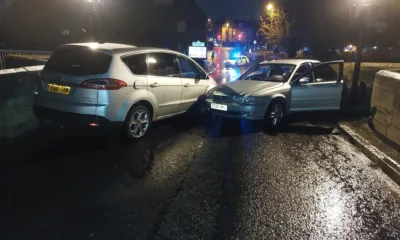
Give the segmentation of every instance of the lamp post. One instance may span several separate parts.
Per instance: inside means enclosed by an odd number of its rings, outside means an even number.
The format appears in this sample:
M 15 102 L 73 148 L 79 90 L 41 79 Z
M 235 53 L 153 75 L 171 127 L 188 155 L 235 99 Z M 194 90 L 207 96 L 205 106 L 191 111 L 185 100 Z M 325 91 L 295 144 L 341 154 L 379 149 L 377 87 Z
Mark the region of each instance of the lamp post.
M 267 11 L 267 12 L 270 18 L 271 29 L 273 28 L 274 14 L 275 6 L 271 3 L 269 3 L 269 5 L 268 3 L 266 7 Z M 269 45 L 268 43 L 267 45 Z
M 230 33 L 229 32 L 229 25 L 231 24 L 227 23 L 226 25 L 227 29 L 226 40 L 226 42 L 228 42 Z
M 101 3 L 102 5 L 101 0 L 83 0 L 90 4 L 90 29 L 90 30 L 92 38 L 93 41 L 100 40 L 98 39 L 104 37 L 102 36 L 98 36 L 100 35 L 98 27 L 99 28 L 103 27 L 102 26 L 100 21 L 102 19 L 100 15 L 102 8 Z
M 369 18 L 371 7 L 376 4 L 371 4 L 370 0 L 359 0 L 360 4 L 352 4 L 359 12 L 358 20 L 359 28 L 359 33 L 357 50 L 355 58 L 355 65 L 353 74 L 352 79 L 352 83 L 350 95 L 350 104 L 352 105 L 356 103 L 358 93 L 358 89 L 360 74 L 362 57 L 365 41 L 365 35 L 367 28 L 367 22 Z

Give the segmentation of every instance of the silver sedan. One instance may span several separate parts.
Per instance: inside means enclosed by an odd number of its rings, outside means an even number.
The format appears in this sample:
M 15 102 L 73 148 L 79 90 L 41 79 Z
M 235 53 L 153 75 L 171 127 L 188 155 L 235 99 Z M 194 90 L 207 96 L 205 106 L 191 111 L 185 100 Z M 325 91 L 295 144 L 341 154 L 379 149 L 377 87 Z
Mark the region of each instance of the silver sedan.
M 315 60 L 309 60 L 289 59 L 263 62 L 252 68 L 245 73 L 237 80 L 215 88 L 208 92 L 206 101 L 210 108 L 213 114 L 231 118 L 259 120 L 265 120 L 268 125 L 272 127 L 278 126 L 281 122 L 285 115 L 296 112 L 313 111 L 340 110 L 342 97 L 343 85 L 343 61 L 338 61 L 322 63 Z

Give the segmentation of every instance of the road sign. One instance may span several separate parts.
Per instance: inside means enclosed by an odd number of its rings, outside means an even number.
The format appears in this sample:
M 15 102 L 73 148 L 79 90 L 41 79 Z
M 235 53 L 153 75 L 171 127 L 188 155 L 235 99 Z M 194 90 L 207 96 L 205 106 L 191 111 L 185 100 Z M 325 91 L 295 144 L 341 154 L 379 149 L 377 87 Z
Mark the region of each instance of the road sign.
M 205 47 L 205 43 L 203 42 L 198 41 L 196 42 L 192 42 L 192 46 L 195 47 Z
M 193 58 L 197 58 L 206 59 L 207 57 L 207 48 L 205 47 L 195 47 L 191 46 L 193 47 L 189 47 L 189 57 Z

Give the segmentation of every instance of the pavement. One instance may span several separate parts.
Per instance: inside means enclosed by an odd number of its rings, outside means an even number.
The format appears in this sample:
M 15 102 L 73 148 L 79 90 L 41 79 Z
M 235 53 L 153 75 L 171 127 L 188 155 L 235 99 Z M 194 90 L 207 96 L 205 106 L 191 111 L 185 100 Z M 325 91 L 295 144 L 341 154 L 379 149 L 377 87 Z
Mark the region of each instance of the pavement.
M 400 147 L 396 144 L 390 141 L 373 130 L 374 128 L 372 123 L 368 119 L 364 118 L 365 119 L 361 119 L 349 121 L 342 121 L 338 126 L 344 133 L 344 134 L 348 136 L 349 140 L 362 150 L 374 163 L 381 167 L 384 172 L 395 181 L 400 185 Z
M 1 145 L 1 156 L 17 163 L 0 170 L 0 239 L 400 239 L 400 187 L 359 149 L 349 141 L 346 134 L 333 130 L 338 123 L 317 115 L 292 116 L 286 127 L 276 132 L 265 132 L 261 122 L 215 118 L 211 116 L 200 118 L 185 115 L 155 123 L 145 139 L 135 142 L 126 142 L 115 136 L 97 132 L 53 128 L 12 144 Z M 143 156 L 151 156 L 151 166 L 140 175 L 132 174 L 132 169 Z M 221 68 L 222 78 L 217 80 L 222 81 L 226 75 Z

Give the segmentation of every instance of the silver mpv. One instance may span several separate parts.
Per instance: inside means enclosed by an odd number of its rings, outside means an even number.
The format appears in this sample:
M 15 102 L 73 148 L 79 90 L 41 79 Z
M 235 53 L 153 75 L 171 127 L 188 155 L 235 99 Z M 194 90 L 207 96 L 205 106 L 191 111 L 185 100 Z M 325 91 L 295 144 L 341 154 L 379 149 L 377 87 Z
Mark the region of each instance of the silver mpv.
M 252 68 L 245 73 L 236 81 L 219 86 L 208 92 L 206 101 L 209 105 L 213 114 L 231 118 L 262 120 L 264 119 L 269 126 L 274 127 L 278 126 L 285 115 L 296 112 L 311 111 L 340 110 L 341 106 L 343 86 L 343 61 L 338 61 L 322 63 L 315 60 L 305 60 L 294 59 L 290 60 L 280 60 L 263 62 Z
M 142 48 L 127 45 L 108 43 L 81 43 L 63 45 L 54 52 L 45 66 L 41 74 L 41 82 L 35 97 L 34 110 L 38 117 L 64 125 L 76 125 L 96 127 L 120 127 L 129 138 L 135 139 L 143 137 L 150 127 L 152 122 L 185 113 L 210 89 L 216 86 L 216 82 L 194 61 L 188 57 L 180 53 L 164 49 Z

